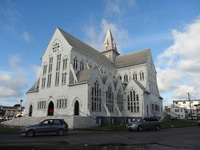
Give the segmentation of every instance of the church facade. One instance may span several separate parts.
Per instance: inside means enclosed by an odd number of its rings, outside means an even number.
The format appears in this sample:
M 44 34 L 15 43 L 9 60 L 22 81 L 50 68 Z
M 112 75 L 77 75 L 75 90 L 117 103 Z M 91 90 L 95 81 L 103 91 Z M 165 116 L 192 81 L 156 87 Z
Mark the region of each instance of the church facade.
M 141 50 L 139 51 L 124 55 L 120 55 L 110 29 L 108 29 L 103 46 L 102 51 L 100 52 L 57 27 L 44 53 L 41 58 L 42 64 L 39 78 L 37 81 L 27 92 L 26 106 L 25 113 L 29 117 L 52 117 L 63 118 L 69 123 L 71 128 L 75 128 L 83 125 L 90 126 L 107 122 L 116 123 L 124 123 L 131 120 L 133 118 L 140 117 L 153 116 L 162 117 L 163 103 L 158 90 L 156 75 L 156 71 L 150 49 Z

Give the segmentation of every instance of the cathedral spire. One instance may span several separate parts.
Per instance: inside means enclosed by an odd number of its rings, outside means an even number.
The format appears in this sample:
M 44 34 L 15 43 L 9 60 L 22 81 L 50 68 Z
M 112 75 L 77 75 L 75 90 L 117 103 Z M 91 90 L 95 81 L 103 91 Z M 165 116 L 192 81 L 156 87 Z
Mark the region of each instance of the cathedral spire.
M 108 21 L 109 28 L 108 29 L 104 42 L 103 46 L 102 51 L 101 53 L 105 55 L 108 59 L 111 59 L 109 60 L 113 63 L 115 62 L 115 58 L 119 55 L 120 55 L 118 52 L 116 45 L 116 44 L 112 35 L 110 27 L 110 21 Z
M 103 47 L 102 52 L 104 52 L 112 50 L 118 53 L 117 49 L 116 44 L 112 35 L 111 30 L 109 27 L 106 35 L 106 38 L 105 38 Z

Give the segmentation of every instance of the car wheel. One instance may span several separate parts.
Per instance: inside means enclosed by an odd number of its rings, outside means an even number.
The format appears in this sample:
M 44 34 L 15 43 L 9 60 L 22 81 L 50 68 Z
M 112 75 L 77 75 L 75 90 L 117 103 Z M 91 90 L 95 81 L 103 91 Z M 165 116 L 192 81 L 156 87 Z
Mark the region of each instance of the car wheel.
M 63 136 L 64 134 L 64 130 L 63 129 L 59 129 L 57 132 L 57 133 L 59 136 Z
M 156 131 L 159 131 L 160 130 L 160 126 L 158 125 L 156 125 L 155 128 Z
M 142 126 L 138 126 L 138 130 L 139 132 L 143 131 L 143 127 Z
M 26 136 L 31 137 L 33 137 L 35 134 L 36 133 L 32 130 L 28 130 L 26 133 Z

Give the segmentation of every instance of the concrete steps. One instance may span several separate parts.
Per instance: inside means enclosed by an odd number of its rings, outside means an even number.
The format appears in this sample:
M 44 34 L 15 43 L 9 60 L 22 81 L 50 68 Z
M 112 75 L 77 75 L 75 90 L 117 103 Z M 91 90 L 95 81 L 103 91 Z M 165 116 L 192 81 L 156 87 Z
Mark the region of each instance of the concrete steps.
M 24 126 L 33 125 L 37 124 L 46 119 L 64 119 L 67 124 L 68 122 L 68 125 L 69 129 L 80 128 L 86 128 L 94 126 L 96 126 L 99 124 L 96 124 L 96 119 L 90 117 L 76 116 L 58 115 L 60 116 L 54 116 L 38 117 L 32 117 L 24 116 L 20 118 L 14 118 L 11 120 L 0 123 L 3 125 L 10 126 Z

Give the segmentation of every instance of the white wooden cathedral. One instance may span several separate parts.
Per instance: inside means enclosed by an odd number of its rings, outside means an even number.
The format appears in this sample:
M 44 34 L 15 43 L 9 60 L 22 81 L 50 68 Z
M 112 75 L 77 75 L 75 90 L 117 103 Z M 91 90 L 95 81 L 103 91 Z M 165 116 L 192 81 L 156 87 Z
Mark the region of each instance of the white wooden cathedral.
M 41 58 L 42 61 L 40 75 L 35 84 L 27 91 L 26 110 L 27 117 L 32 118 L 42 117 L 45 118 L 63 118 L 68 123 L 70 128 L 88 127 L 100 124 L 108 124 L 125 123 L 134 118 L 140 117 L 153 116 L 162 117 L 163 103 L 158 90 L 156 72 L 150 49 L 145 49 L 124 55 L 120 55 L 109 27 L 101 52 L 81 41 L 57 27 L 44 53 Z

